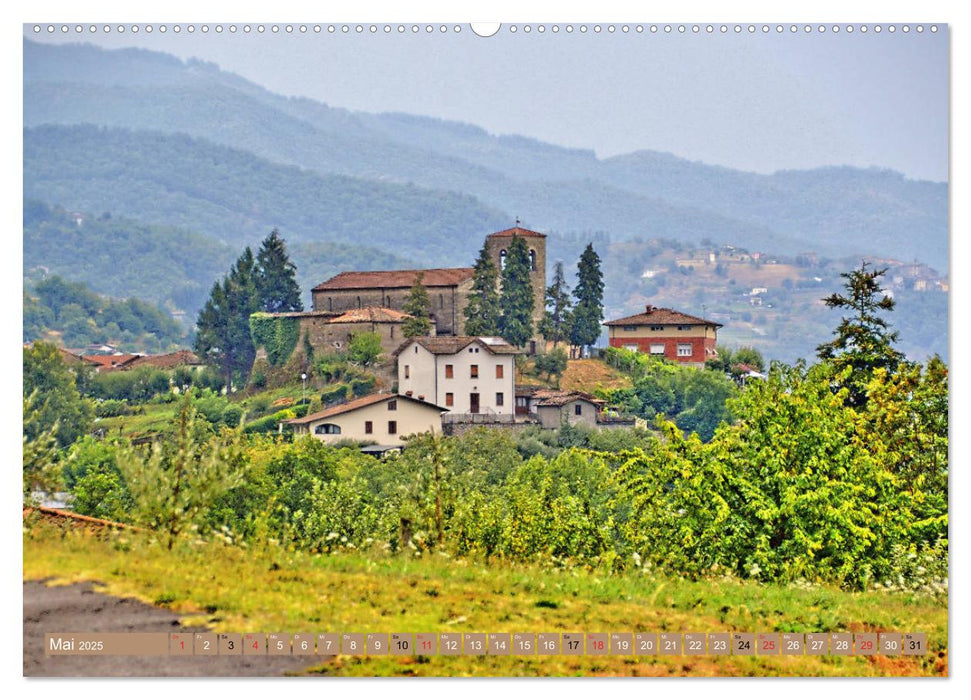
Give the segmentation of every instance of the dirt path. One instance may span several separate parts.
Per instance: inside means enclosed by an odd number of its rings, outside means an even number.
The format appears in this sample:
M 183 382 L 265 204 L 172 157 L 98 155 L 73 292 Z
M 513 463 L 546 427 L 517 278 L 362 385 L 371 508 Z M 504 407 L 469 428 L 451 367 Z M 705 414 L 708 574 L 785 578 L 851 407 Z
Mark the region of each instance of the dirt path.
M 286 672 L 300 671 L 328 659 L 324 657 L 303 658 L 274 656 L 258 657 L 135 657 L 117 656 L 95 657 L 45 656 L 43 648 L 45 633 L 51 632 L 208 632 L 205 627 L 182 627 L 173 612 L 128 598 L 122 599 L 95 592 L 91 583 L 74 584 L 65 586 L 48 586 L 40 581 L 24 581 L 23 586 L 23 674 L 28 677 L 79 676 L 91 677 L 146 676 L 279 676 Z

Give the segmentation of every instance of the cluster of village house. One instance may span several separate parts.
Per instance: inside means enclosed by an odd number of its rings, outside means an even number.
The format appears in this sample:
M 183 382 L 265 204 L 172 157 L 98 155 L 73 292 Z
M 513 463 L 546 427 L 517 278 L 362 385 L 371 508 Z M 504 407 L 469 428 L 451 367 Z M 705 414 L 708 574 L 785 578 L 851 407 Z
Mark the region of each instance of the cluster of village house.
M 606 415 L 603 402 L 583 391 L 563 391 L 515 384 L 515 357 L 520 354 L 537 352 L 546 343 L 537 335 L 521 350 L 501 338 L 464 335 L 464 313 L 472 288 L 474 268 L 343 272 L 312 289 L 312 310 L 282 315 L 299 320 L 301 337 L 306 336 L 316 351 L 341 351 L 358 332 L 378 333 L 384 350 L 396 360 L 397 392 L 372 394 L 287 422 L 296 434 L 309 434 L 328 443 L 348 440 L 374 444 L 374 451 L 399 448 L 407 436 L 421 433 L 460 432 L 471 426 L 486 424 L 513 428 L 534 423 L 553 430 L 567 423 L 604 428 L 633 424 Z M 677 311 L 647 306 L 642 313 L 606 322 L 610 344 L 698 367 L 715 354 L 717 323 Z M 500 270 L 513 237 L 522 237 L 528 245 L 534 299 L 533 322 L 536 329 L 545 312 L 546 262 L 546 235 L 517 226 L 488 236 L 484 247 Z M 403 327 L 409 316 L 401 310 L 419 274 L 430 298 L 432 330 L 428 337 L 404 338 Z
M 384 351 L 396 360 L 397 392 L 375 393 L 287 422 L 296 434 L 309 434 L 328 443 L 349 440 L 373 445 L 369 452 L 401 448 L 407 436 L 429 432 L 458 433 L 480 424 L 514 428 L 535 424 L 552 430 L 567 424 L 606 428 L 632 425 L 634 421 L 620 419 L 604 412 L 604 402 L 583 391 L 564 391 L 533 386 L 515 386 L 515 356 L 545 348 L 545 341 L 537 335 L 521 350 L 501 338 L 464 335 L 465 310 L 472 288 L 474 268 L 343 272 L 312 289 L 312 311 L 276 314 L 299 320 L 300 337 L 306 337 L 317 352 L 340 352 L 358 332 L 378 333 Z M 717 323 L 674 310 L 648 305 L 642 313 L 606 322 L 610 346 L 634 350 L 699 367 L 715 354 Z M 545 313 L 546 261 L 546 235 L 517 226 L 486 237 L 486 249 L 500 270 L 513 237 L 524 237 L 528 247 L 534 296 L 533 323 L 537 328 Z M 69 362 L 85 364 L 100 372 L 126 370 L 146 366 L 159 368 L 202 367 L 202 361 L 188 350 L 160 355 L 123 355 L 110 348 L 89 348 L 87 352 L 62 351 Z M 409 316 L 401 310 L 419 274 L 430 299 L 431 332 L 425 337 L 406 339 L 402 329 Z

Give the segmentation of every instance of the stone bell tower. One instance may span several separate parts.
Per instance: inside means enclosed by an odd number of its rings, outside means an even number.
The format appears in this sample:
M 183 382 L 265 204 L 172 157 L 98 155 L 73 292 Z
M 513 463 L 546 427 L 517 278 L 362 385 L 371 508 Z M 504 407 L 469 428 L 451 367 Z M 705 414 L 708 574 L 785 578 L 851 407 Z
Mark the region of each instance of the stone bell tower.
M 536 347 L 542 347 L 538 330 L 539 325 L 545 314 L 546 268 L 546 235 L 538 232 L 522 228 L 518 220 L 515 227 L 491 234 L 486 239 L 486 249 L 499 271 L 500 275 L 503 268 L 507 251 L 514 237 L 521 237 L 525 239 L 529 253 L 531 270 L 530 277 L 533 289 L 534 301 L 534 307 L 532 316 L 534 333 L 533 337 L 536 342 Z

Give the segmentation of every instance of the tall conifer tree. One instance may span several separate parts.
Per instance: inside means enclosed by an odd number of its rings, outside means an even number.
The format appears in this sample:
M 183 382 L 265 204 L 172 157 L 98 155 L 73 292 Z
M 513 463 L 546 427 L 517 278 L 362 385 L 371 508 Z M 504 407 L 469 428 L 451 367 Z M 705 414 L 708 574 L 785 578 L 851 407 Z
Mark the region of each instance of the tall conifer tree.
M 255 355 L 255 351 L 249 329 L 249 316 L 259 310 L 259 296 L 256 283 L 257 275 L 256 262 L 251 250 L 248 246 L 222 282 L 215 283 L 210 295 L 197 320 L 197 334 L 195 349 L 199 356 L 221 367 L 226 377 L 227 385 L 231 387 L 234 376 L 244 380 L 252 365 Z
M 302 311 L 301 293 L 295 277 L 296 267 L 289 259 L 285 242 L 280 236 L 276 228 L 261 244 L 256 261 L 256 282 L 259 298 L 259 310 L 271 313 Z
M 524 239 L 518 236 L 514 236 L 507 252 L 506 261 L 502 273 L 502 288 L 500 298 L 501 315 L 500 334 L 508 342 L 516 346 L 522 347 L 532 338 L 534 331 L 532 317 L 534 305 L 534 293 L 530 277 L 531 266 L 528 248 Z
M 546 305 L 547 309 L 539 330 L 546 339 L 553 342 L 555 348 L 561 342 L 569 339 L 573 317 L 572 304 L 570 298 L 569 289 L 566 283 L 562 261 L 558 261 L 555 266 L 553 283 L 546 291 Z
M 574 311 L 574 320 L 570 338 L 573 345 L 581 348 L 593 345 L 600 336 L 602 330 L 601 325 L 603 321 L 603 296 L 604 286 L 599 257 L 593 248 L 592 243 L 588 243 L 578 263 L 578 281 L 573 293 L 577 302 Z
M 468 304 L 464 310 L 466 335 L 479 336 L 496 336 L 500 334 L 501 311 L 499 294 L 497 290 L 498 282 L 498 271 L 484 244 L 480 251 L 474 267 L 473 285 L 469 298 Z

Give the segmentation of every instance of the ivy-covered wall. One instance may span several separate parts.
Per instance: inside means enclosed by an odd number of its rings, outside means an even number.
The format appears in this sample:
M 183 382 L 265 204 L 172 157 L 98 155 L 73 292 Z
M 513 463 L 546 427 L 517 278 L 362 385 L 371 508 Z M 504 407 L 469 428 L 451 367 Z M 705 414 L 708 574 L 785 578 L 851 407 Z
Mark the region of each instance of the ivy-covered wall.
M 280 366 L 286 363 L 292 354 L 298 342 L 300 333 L 300 322 L 298 318 L 274 316 L 266 313 L 256 313 L 251 315 L 249 320 L 251 335 L 255 347 L 265 347 L 269 363 L 273 366 Z

